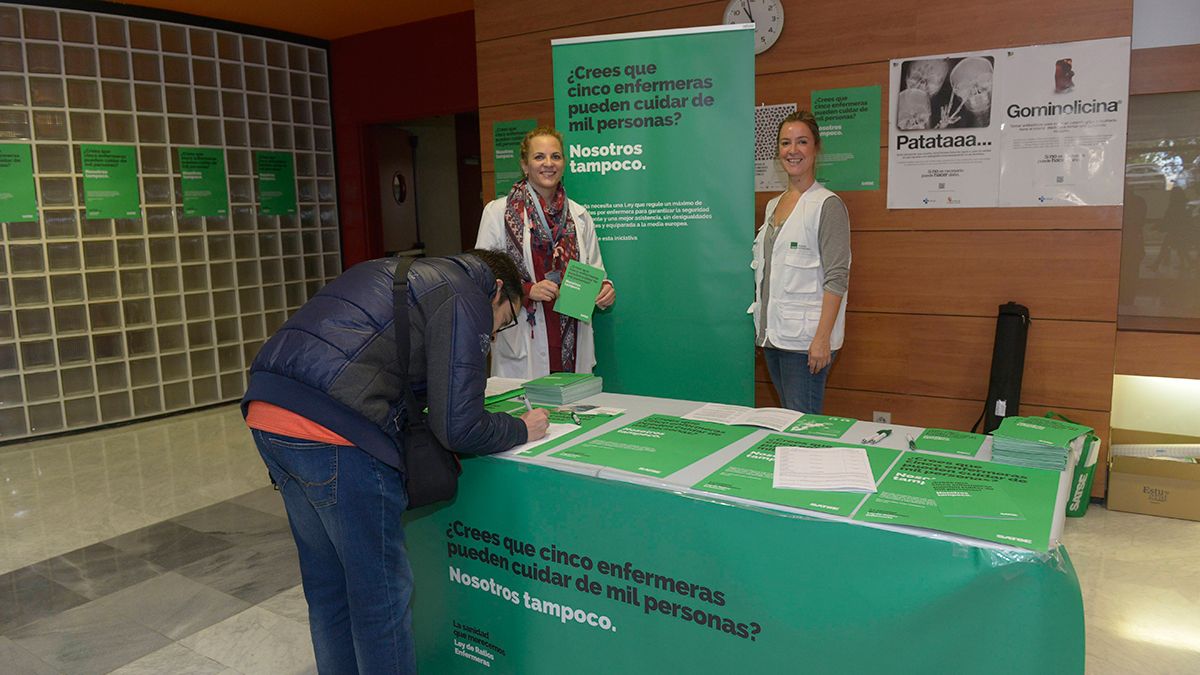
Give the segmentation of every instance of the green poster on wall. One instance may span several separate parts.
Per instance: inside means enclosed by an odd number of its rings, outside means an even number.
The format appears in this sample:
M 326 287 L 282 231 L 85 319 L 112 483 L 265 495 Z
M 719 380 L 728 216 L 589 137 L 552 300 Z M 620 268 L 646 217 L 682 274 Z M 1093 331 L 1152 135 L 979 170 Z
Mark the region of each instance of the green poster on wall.
M 38 220 L 37 209 L 37 196 L 33 176 L 31 146 L 27 144 L 1 144 L 0 149 L 0 222 L 21 222 Z
M 666 415 L 655 414 L 556 453 L 552 457 L 618 469 L 651 476 L 667 476 L 758 430 L 690 420 Z
M 86 217 L 90 219 L 123 218 L 137 217 L 141 215 L 136 150 L 134 146 L 83 144 L 81 148 L 83 171 L 83 185 L 86 208 Z
M 181 184 L 184 213 L 188 216 L 224 216 L 228 214 L 229 203 L 224 151 L 217 148 L 178 148 L 178 156 L 182 175 Z
M 292 154 L 287 152 L 256 151 L 255 156 L 258 180 L 260 214 L 265 215 L 291 215 L 297 213 L 296 189 L 294 160 Z
M 816 170 L 816 179 L 832 191 L 878 190 L 880 186 L 881 88 L 877 85 L 827 90 L 814 90 L 811 95 L 812 111 L 820 127 L 821 149 Z
M 775 449 L 780 446 L 813 448 L 846 447 L 848 444 L 771 434 L 723 467 L 694 486 L 698 490 L 739 498 L 765 502 L 847 516 L 868 497 L 862 493 L 784 489 L 773 488 Z M 869 462 L 876 481 L 884 475 L 901 451 L 866 445 Z
M 495 197 L 505 197 L 510 191 L 514 183 L 524 177 L 519 162 L 519 148 L 525 134 L 537 126 L 537 119 L 527 119 L 510 121 L 496 121 L 493 126 Z
M 587 208 L 594 223 L 606 270 L 618 290 L 615 306 L 595 314 L 597 374 L 603 376 L 606 391 L 746 405 L 754 401 L 752 320 L 745 312 L 753 301 L 754 282 L 750 265 L 754 218 L 754 30 L 740 25 L 556 40 L 552 41 L 556 125 L 565 135 L 567 195 Z

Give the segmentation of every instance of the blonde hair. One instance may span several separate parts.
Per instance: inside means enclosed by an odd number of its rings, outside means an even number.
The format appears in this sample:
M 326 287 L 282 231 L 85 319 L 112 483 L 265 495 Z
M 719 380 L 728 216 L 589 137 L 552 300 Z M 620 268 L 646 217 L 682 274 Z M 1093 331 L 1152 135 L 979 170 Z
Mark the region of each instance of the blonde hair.
M 550 136 L 556 138 L 560 145 L 560 149 L 565 149 L 565 145 L 562 133 L 552 126 L 539 126 L 527 133 L 523 139 L 520 146 L 520 160 L 522 164 L 528 164 L 529 147 L 532 139 L 539 136 Z
M 813 136 L 813 141 L 815 148 L 819 151 L 821 146 L 820 133 L 819 127 L 816 118 L 808 110 L 800 110 L 790 114 L 781 121 L 778 127 L 777 134 L 777 146 L 784 126 L 789 123 L 800 122 L 804 123 L 809 129 Z

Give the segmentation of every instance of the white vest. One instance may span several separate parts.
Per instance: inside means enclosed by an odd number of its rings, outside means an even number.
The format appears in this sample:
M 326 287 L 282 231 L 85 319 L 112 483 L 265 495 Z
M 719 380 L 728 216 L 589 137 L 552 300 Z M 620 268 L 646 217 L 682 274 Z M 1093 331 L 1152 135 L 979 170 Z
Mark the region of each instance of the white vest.
M 794 351 L 808 351 L 820 321 L 824 294 L 824 270 L 821 264 L 819 249 L 819 226 L 822 207 L 826 199 L 835 194 L 818 183 L 814 183 L 800 198 L 798 203 L 780 229 L 773 245 L 766 334 L 770 344 L 777 348 Z M 752 267 L 755 271 L 755 302 L 748 311 L 753 314 L 756 336 L 763 320 L 761 292 L 764 268 L 764 238 L 781 195 L 768 202 L 766 217 L 754 241 Z M 831 350 L 841 349 L 848 293 L 843 295 L 830 340 Z

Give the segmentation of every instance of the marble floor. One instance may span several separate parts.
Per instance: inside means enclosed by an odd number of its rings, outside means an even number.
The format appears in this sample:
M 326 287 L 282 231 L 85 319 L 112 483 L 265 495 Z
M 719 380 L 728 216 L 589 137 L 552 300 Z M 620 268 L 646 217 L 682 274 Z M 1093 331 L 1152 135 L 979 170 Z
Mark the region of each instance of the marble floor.
M 315 672 L 294 548 L 279 495 L 273 491 L 235 405 L 108 430 L 0 448 L 0 673 L 161 673 L 282 674 Z M 1080 578 L 1087 624 L 1087 672 L 1095 675 L 1200 673 L 1200 530 L 1200 523 L 1112 512 L 1094 503 L 1085 518 L 1069 520 L 1064 539 Z

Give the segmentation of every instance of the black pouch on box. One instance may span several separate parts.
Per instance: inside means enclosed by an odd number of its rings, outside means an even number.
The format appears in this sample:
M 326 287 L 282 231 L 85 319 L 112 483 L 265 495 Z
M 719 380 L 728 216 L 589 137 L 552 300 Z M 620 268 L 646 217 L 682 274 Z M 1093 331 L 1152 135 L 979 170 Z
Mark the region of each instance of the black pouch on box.
M 400 430 L 404 443 L 405 478 L 409 510 L 451 499 L 456 495 L 461 466 L 456 455 L 444 447 L 429 428 L 424 403 L 418 401 L 412 389 L 409 376 L 411 356 L 410 320 L 407 298 L 407 273 L 413 259 L 400 259 L 394 276 L 393 291 L 397 351 L 402 373 L 401 385 L 406 410 L 405 421 Z

